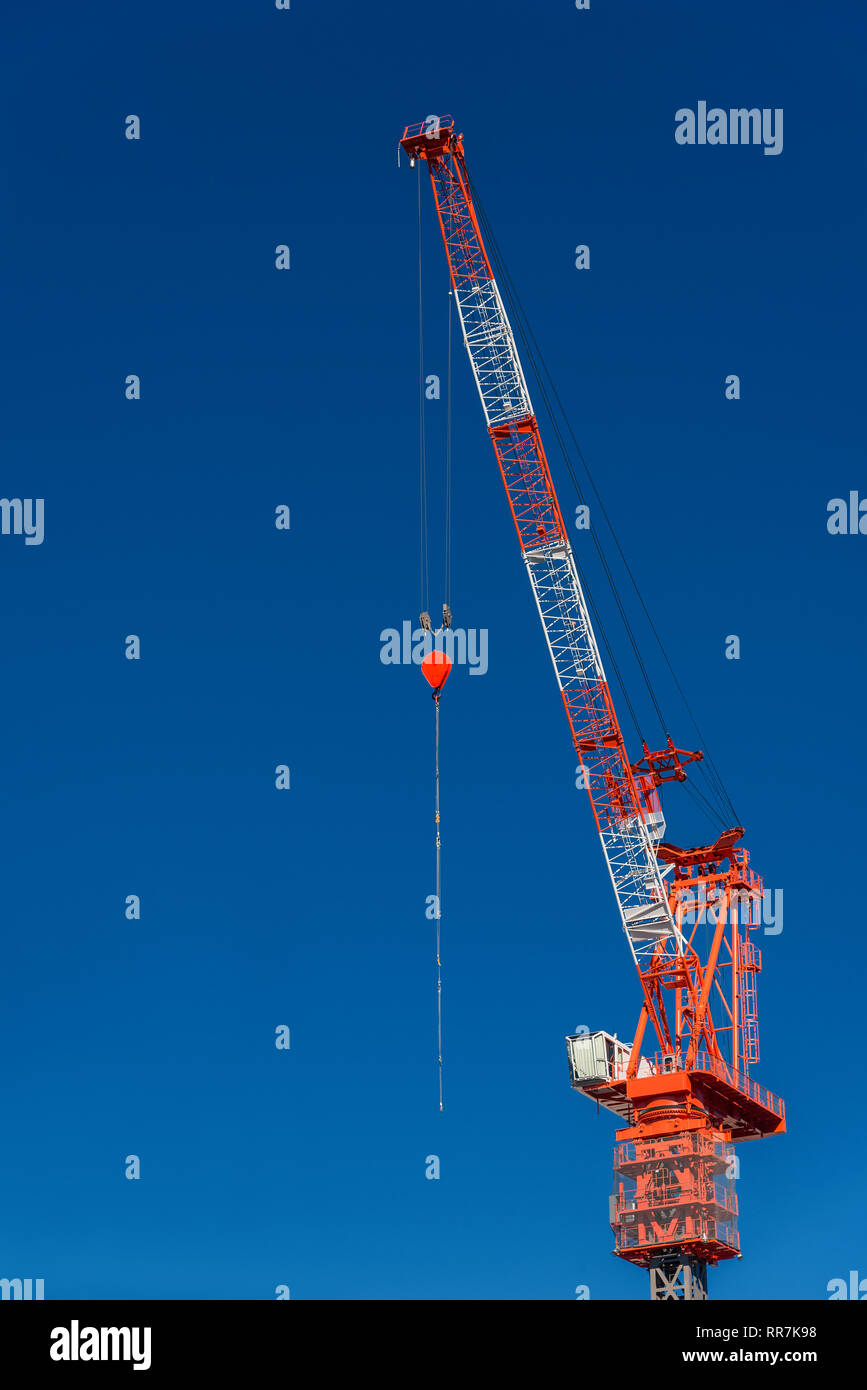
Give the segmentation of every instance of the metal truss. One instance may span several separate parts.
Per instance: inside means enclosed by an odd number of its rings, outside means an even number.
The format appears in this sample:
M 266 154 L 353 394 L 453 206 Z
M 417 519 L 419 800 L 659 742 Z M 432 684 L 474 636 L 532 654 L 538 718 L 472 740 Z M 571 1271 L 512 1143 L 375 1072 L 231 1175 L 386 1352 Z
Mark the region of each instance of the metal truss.
M 444 149 L 438 154 L 428 151 L 427 159 L 465 342 L 517 530 L 527 570 L 590 798 L 621 917 L 635 964 L 648 960 L 659 940 L 672 936 L 680 943 L 612 701 L 573 554 L 554 489 L 509 319 L 493 276 L 476 219 L 461 153 Z
M 650 1279 L 650 1301 L 706 1301 L 708 1297 L 707 1288 L 707 1268 L 705 1262 L 679 1254 L 659 1256 L 652 1260 L 649 1265 Z
M 471 203 L 465 172 L 455 160 L 440 159 L 430 162 L 430 170 L 442 232 L 452 273 L 452 281 L 464 338 L 488 426 L 531 415 L 532 405 L 507 315 L 489 265 Z

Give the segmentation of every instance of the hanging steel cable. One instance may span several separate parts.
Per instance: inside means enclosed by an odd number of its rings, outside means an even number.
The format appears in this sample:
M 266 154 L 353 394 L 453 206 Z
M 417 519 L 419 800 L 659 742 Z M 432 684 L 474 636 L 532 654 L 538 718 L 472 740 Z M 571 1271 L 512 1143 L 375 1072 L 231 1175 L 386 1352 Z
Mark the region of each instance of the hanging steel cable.
M 430 510 L 425 409 L 423 257 L 421 199 L 421 163 L 419 166 L 417 211 L 418 221 L 418 316 L 419 336 L 418 359 L 419 383 L 419 491 L 421 627 L 434 640 L 452 625 L 450 605 L 452 570 L 451 522 L 452 504 L 452 301 L 450 285 L 448 301 L 444 494 L 444 529 L 442 626 L 435 635 L 430 615 Z M 435 895 L 434 899 L 436 982 L 436 1047 L 439 1111 L 444 1109 L 443 1068 L 443 993 L 441 943 L 442 897 L 442 843 L 440 829 L 440 695 L 451 668 L 451 661 L 444 651 L 435 648 L 422 659 L 422 673 L 432 688 L 435 711 L 434 808 L 435 850 Z
M 447 305 L 448 309 L 447 381 L 446 394 L 445 486 L 445 546 L 444 569 L 444 602 L 447 606 L 451 604 L 452 536 L 452 363 L 453 296 L 449 280 Z
M 436 858 L 436 953 L 437 975 L 437 1051 L 439 1110 L 443 1111 L 443 1049 L 442 1044 L 443 1028 L 442 1005 L 441 912 L 442 894 L 439 766 L 440 716 L 440 692 L 434 692 L 435 715 L 435 836 Z
M 441 945 L 442 899 L 442 848 L 440 802 L 440 700 L 442 691 L 451 669 L 451 661 L 444 652 L 433 650 L 422 661 L 422 673 L 432 689 L 435 709 L 434 809 L 435 851 L 435 894 L 434 898 L 436 983 L 437 1041 L 436 1047 L 439 1101 L 439 1110 L 443 1111 L 443 999 Z
M 581 462 L 600 510 L 664 661 L 704 751 L 707 766 L 697 765 L 704 775 L 708 792 L 718 804 L 719 810 L 715 814 L 723 823 L 729 815 L 739 824 L 737 812 L 696 720 L 623 549 L 586 461 L 544 358 L 532 330 L 473 181 L 468 178 L 479 218 L 489 245 L 499 281 L 530 363 L 530 369 L 552 426 L 579 502 L 583 502 L 583 496 L 560 425 L 552 404 L 552 396 L 571 439 L 574 450 Z M 668 726 L 603 549 L 595 532 L 591 529 L 592 540 L 663 733 L 668 737 Z M 586 576 L 582 574 L 582 583 L 586 583 Z
M 419 166 L 417 212 L 418 226 L 418 363 L 419 439 L 419 525 L 420 605 L 423 612 L 429 609 L 429 551 L 428 528 L 428 500 L 426 446 L 426 428 L 424 410 L 424 322 L 422 258 L 421 166 Z

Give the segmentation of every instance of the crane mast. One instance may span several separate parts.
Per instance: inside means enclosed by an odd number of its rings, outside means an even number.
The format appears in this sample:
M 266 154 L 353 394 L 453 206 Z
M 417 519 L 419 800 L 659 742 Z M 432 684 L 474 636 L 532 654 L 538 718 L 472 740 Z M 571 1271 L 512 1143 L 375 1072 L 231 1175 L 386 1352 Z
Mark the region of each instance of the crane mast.
M 743 828 L 733 827 L 710 845 L 686 851 L 665 843 L 659 786 L 685 777 L 684 766 L 703 755 L 669 746 L 632 764 L 629 759 L 510 323 L 484 244 L 465 161 L 463 142 L 451 117 L 431 117 L 405 129 L 398 149 L 427 165 L 465 343 L 603 850 L 622 924 L 642 988 L 643 1002 L 631 1047 L 602 1032 L 568 1037 L 571 1085 L 628 1123 L 618 1134 L 611 1213 L 617 1255 L 650 1269 L 653 1298 L 706 1298 L 706 1266 L 739 1254 L 731 1142 L 785 1130 L 783 1103 L 749 1079 L 749 1065 L 759 1057 L 754 982 L 762 961 L 750 937 L 763 889 L 744 849 L 735 849 Z M 702 962 L 696 944 L 697 926 L 713 917 L 713 934 Z M 650 1022 L 661 1052 L 646 1059 L 640 1049 Z

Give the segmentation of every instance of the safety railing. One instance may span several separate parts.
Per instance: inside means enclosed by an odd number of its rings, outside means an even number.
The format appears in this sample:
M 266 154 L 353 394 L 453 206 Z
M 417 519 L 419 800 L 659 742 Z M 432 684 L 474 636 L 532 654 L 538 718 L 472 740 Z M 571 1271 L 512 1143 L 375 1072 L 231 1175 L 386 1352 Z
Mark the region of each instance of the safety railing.
M 706 1243 L 714 1242 L 737 1252 L 740 1248 L 738 1232 L 734 1224 L 727 1222 L 704 1222 L 692 1219 L 678 1221 L 677 1226 L 668 1226 L 662 1233 L 640 1224 L 628 1226 L 618 1225 L 615 1229 L 615 1247 L 617 1251 L 692 1241 Z
M 642 1139 L 639 1151 L 635 1141 L 621 1141 L 615 1148 L 615 1169 L 624 1165 L 645 1164 L 687 1157 L 712 1162 L 718 1169 L 727 1165 L 733 1152 L 731 1144 L 723 1137 L 703 1131 L 694 1131 L 655 1139 Z
M 698 1052 L 692 1070 L 708 1072 L 727 1083 L 782 1119 L 785 1113 L 784 1102 L 764 1087 L 739 1073 L 721 1058 L 716 1058 L 705 1052 Z
M 786 1116 L 783 1101 L 765 1088 L 737 1071 L 721 1058 L 715 1057 L 704 1051 L 698 1051 L 690 1070 L 708 1073 L 723 1081 L 782 1119 Z M 683 1069 L 683 1059 L 677 1054 L 655 1053 L 652 1059 L 653 1072 L 658 1075 Z
M 637 1216 L 644 1220 L 652 1220 L 656 1213 L 671 1211 L 678 1207 L 690 1207 L 698 1205 L 727 1212 L 734 1218 L 738 1213 L 737 1201 L 733 1193 L 719 1185 L 699 1183 L 685 1190 L 674 1187 L 642 1194 L 624 1195 L 617 1194 L 615 1198 L 615 1211 L 617 1220 L 622 1220 L 625 1215 Z M 709 1213 L 708 1222 L 713 1225 L 714 1219 Z
M 454 119 L 450 114 L 440 117 L 427 117 L 422 121 L 406 126 L 402 140 L 428 134 L 434 140 L 442 135 L 451 133 L 454 129 Z M 435 127 L 431 125 L 431 121 L 439 122 Z

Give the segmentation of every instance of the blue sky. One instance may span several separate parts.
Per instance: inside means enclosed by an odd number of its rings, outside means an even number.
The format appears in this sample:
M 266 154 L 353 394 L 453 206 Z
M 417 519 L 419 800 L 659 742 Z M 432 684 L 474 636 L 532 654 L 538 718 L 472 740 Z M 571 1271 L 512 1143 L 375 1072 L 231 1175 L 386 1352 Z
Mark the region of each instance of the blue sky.
M 867 1269 L 863 1201 L 851 1174 L 865 1134 L 852 1098 L 861 1042 L 863 940 L 857 893 L 863 834 L 864 537 L 827 534 L 828 500 L 867 487 L 863 463 L 863 18 L 852 5 L 632 3 L 441 3 L 430 23 L 406 4 L 248 3 L 46 6 L 10 18 L 3 77 L 6 348 L 2 376 L 3 496 L 45 498 L 44 544 L 0 535 L 4 717 L 0 778 L 4 791 L 0 1276 L 44 1277 L 47 1297 L 271 1298 L 281 1283 L 297 1298 L 546 1298 L 646 1298 L 646 1277 L 612 1257 L 607 1215 L 615 1124 L 569 1090 L 563 1035 L 581 1024 L 630 1034 L 639 996 L 514 536 L 464 354 L 454 362 L 454 622 L 490 634 L 487 674 L 455 670 L 443 700 L 445 1114 L 437 1113 L 431 923 L 431 702 L 418 670 L 380 662 L 380 632 L 418 614 L 416 184 L 394 153 L 405 123 L 453 111 L 501 248 L 620 537 L 747 831 L 754 865 L 784 897 L 784 931 L 761 941 L 759 1080 L 787 1100 L 788 1137 L 741 1148 L 741 1261 L 711 1275 L 715 1297 L 825 1298 L 828 1279 Z M 784 108 L 784 151 L 678 146 L 673 113 L 696 103 Z M 445 370 L 444 260 L 424 188 L 428 370 Z M 669 839 L 694 844 L 708 832 L 679 788 L 666 797 Z M 695 736 L 650 645 L 646 650 L 678 743 Z M 442 401 L 428 411 L 434 494 L 441 478 Z M 591 271 L 573 268 L 577 243 L 591 245 Z M 124 400 L 127 374 L 141 375 L 142 400 Z M 126 895 L 141 895 L 141 921 L 124 919 Z M 141 116 L 141 141 L 123 138 L 127 114 Z M 141 661 L 124 659 L 125 636 L 141 636 Z M 277 505 L 291 506 L 291 531 L 273 527 Z M 126 1155 L 141 1156 L 141 1180 L 124 1178 Z M 741 400 L 723 398 L 730 372 L 741 376 Z M 292 790 L 275 790 L 274 767 L 286 763 Z M 291 246 L 291 271 L 273 267 L 280 243 Z M 441 1180 L 425 1180 L 426 1155 L 440 1156 Z M 727 635 L 741 637 L 741 660 L 724 659 Z M 277 1025 L 291 1027 L 290 1051 L 274 1049 Z M 549 442 L 565 509 L 572 496 Z

